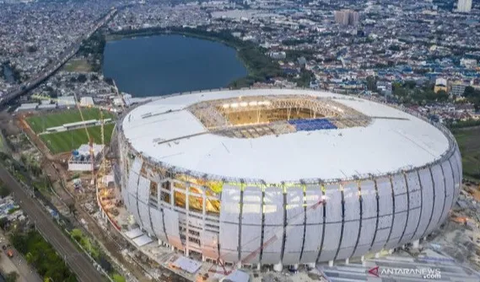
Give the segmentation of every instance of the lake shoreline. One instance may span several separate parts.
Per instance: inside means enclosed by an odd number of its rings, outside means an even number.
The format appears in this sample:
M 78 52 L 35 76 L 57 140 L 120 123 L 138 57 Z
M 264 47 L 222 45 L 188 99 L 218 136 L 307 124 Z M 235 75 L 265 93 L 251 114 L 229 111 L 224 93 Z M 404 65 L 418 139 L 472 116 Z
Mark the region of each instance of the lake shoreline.
M 267 82 L 270 78 L 275 77 L 282 76 L 282 72 L 278 65 L 266 55 L 264 50 L 252 42 L 248 41 L 243 41 L 235 37 L 228 32 L 219 33 L 193 28 L 172 28 L 168 29 L 158 28 L 146 28 L 148 29 L 127 30 L 116 32 L 112 32 L 105 34 L 105 40 L 108 42 L 134 38 L 147 37 L 166 35 L 178 35 L 220 43 L 236 50 L 236 55 L 239 60 L 247 70 L 247 75 L 243 77 L 236 79 L 228 84 L 227 87 L 236 88 L 248 87 L 252 85 L 256 82 Z
M 173 34 L 157 35 L 144 36 L 131 36 L 122 40 L 108 40 L 104 52 L 104 60 L 102 68 L 104 77 L 115 79 L 120 91 L 132 94 L 136 97 L 157 96 L 171 93 L 204 89 L 226 87 L 233 81 L 248 75 L 248 70 L 237 55 L 237 51 L 229 46 L 214 41 L 196 37 Z

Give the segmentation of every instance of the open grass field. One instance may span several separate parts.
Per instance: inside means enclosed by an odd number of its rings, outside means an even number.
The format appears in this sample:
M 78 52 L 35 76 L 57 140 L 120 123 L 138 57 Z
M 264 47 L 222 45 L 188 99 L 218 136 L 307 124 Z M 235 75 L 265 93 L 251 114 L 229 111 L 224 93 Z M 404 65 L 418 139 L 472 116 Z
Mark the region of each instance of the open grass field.
M 464 177 L 471 180 L 480 181 L 480 127 L 475 127 L 459 129 L 453 131 L 460 149 L 462 155 L 463 173 Z
M 63 68 L 63 70 L 70 72 L 87 72 L 91 71 L 92 67 L 90 65 L 87 61 L 83 59 L 78 59 L 80 60 L 72 60 L 68 62 L 67 62 Z
M 44 132 L 47 128 L 60 126 L 66 123 L 70 123 L 82 121 L 80 114 L 77 108 L 43 115 L 39 115 L 31 116 L 26 119 L 29 125 L 35 133 L 39 133 Z M 100 110 L 96 108 L 81 108 L 84 120 L 100 119 Z M 114 118 L 113 114 L 107 111 L 103 111 L 103 115 L 105 119 L 110 118 Z
M 85 144 L 89 142 L 87 135 L 84 128 L 80 128 L 78 129 L 55 133 L 39 135 L 44 143 L 50 150 L 52 154 L 56 154 L 71 151 L 77 149 L 80 145 Z M 90 137 L 93 138 L 94 143 L 101 144 L 101 127 L 99 126 L 87 127 Z M 115 123 L 111 123 L 104 126 L 105 136 L 104 136 L 106 145 L 110 142 L 113 130 Z

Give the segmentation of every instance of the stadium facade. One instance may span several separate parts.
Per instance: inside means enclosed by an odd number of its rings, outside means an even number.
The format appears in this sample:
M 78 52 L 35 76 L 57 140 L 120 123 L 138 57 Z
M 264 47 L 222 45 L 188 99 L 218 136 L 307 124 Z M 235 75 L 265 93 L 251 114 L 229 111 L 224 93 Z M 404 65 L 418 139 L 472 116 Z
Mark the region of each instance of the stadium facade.
M 122 194 L 126 207 L 141 228 L 163 243 L 194 257 L 235 264 L 269 264 L 280 270 L 283 265 L 294 265 L 346 259 L 397 247 L 424 237 L 434 231 L 444 222 L 460 191 L 462 171 L 459 149 L 451 133 L 443 127 L 400 109 L 363 99 L 318 91 L 283 89 L 250 89 L 246 90 L 220 90 L 168 96 L 139 106 L 126 113 L 117 128 L 121 156 Z

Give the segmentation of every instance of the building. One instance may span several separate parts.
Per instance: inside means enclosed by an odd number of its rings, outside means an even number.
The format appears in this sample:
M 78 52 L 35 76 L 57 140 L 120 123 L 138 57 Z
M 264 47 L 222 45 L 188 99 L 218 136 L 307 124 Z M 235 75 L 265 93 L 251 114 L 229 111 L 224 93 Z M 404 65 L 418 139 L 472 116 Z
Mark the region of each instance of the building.
M 77 150 L 73 151 L 68 161 L 68 171 L 91 171 L 92 167 L 92 162 L 90 150 L 90 146 L 87 144 L 82 144 Z M 104 145 L 100 144 L 93 144 L 93 155 L 95 159 L 93 163 L 96 169 L 101 161 L 101 157 L 103 153 Z
M 472 0 L 458 0 L 457 3 L 457 10 L 458 12 L 469 13 L 471 11 L 472 5 Z
M 274 52 L 273 51 L 269 53 L 269 56 L 273 59 L 277 60 L 281 60 L 286 59 L 286 53 L 284 51 Z
M 470 85 L 469 84 L 459 81 L 455 82 L 452 82 L 451 85 L 451 89 L 450 93 L 455 97 L 458 97 L 463 96 L 466 87 Z
M 412 113 L 355 97 L 311 90 L 287 89 L 247 89 L 210 91 L 164 97 L 131 109 L 119 123 L 117 130 L 120 157 L 115 179 L 120 182 L 121 194 L 127 209 L 141 228 L 151 236 L 188 256 L 214 261 L 219 259 L 227 264 L 272 265 L 278 272 L 285 266 L 303 264 L 314 267 L 316 262 L 334 261 L 392 249 L 423 238 L 438 228 L 446 219 L 459 194 L 462 177 L 461 157 L 455 139 L 447 129 Z
M 95 105 L 94 101 L 92 97 L 81 97 L 80 102 L 80 106 L 85 107 L 91 107 Z
M 477 66 L 477 60 L 475 59 L 462 58 L 460 61 L 460 65 L 465 67 L 466 68 L 471 69 L 475 69 Z
M 358 12 L 351 10 L 341 10 L 339 11 L 335 11 L 335 22 L 342 25 L 350 25 L 354 26 L 358 25 L 359 20 L 359 16 Z
M 391 96 L 393 92 L 393 90 L 392 83 L 389 81 L 377 81 L 376 85 L 379 93 L 385 96 Z
M 447 92 L 447 80 L 443 78 L 437 78 L 435 82 L 434 91 L 436 93 L 440 92 L 438 91 L 443 91 Z

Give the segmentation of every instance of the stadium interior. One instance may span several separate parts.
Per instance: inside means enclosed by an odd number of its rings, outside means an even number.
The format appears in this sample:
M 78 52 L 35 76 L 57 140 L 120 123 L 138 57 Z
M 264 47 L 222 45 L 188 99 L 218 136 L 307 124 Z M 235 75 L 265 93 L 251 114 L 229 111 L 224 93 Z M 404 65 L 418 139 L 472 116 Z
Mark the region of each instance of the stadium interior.
M 255 138 L 271 134 L 276 135 L 290 133 L 298 131 L 308 131 L 363 126 L 369 125 L 370 119 L 357 111 L 331 99 L 300 95 L 284 95 L 278 96 L 273 95 L 260 97 L 254 96 L 225 99 L 202 102 L 190 106 L 189 110 L 202 122 L 204 126 L 212 132 L 234 138 Z

